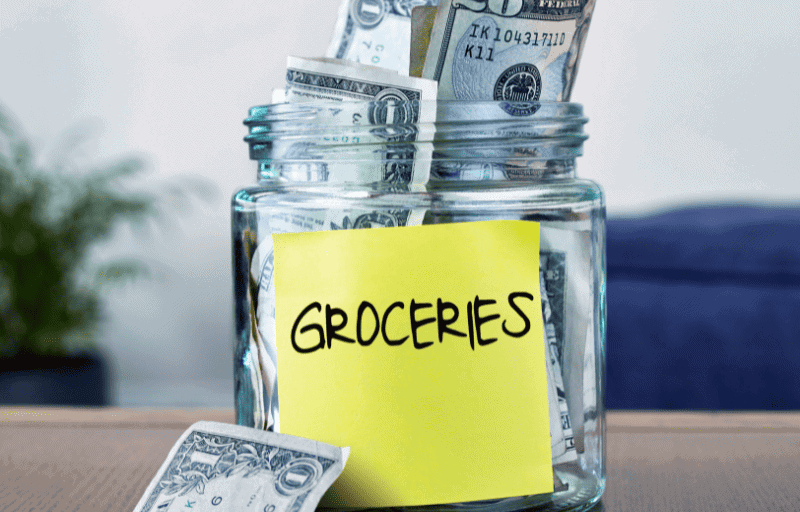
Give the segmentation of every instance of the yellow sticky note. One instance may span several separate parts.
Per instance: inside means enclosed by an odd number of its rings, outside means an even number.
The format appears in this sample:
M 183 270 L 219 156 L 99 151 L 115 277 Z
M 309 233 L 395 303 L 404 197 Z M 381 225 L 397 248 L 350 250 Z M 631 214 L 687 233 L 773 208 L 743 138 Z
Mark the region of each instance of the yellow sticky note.
M 344 471 L 320 504 L 329 507 L 376 507 L 439 504 L 553 492 L 545 354 L 539 286 L 539 224 L 525 221 L 488 221 L 425 226 L 282 234 L 274 235 L 277 345 L 281 432 L 352 448 Z

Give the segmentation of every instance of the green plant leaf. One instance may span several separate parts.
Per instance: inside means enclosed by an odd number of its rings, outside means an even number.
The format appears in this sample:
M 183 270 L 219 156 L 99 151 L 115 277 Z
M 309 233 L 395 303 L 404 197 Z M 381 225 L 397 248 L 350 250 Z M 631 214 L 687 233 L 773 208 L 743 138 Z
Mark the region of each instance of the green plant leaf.
M 0 105 L 0 245 L 0 357 L 22 354 L 61 355 L 72 348 L 90 346 L 102 316 L 101 292 L 109 285 L 149 276 L 147 265 L 133 260 L 106 262 L 87 274 L 88 257 L 92 248 L 111 238 L 121 224 L 138 224 L 159 216 L 162 192 L 131 190 L 130 186 L 145 168 L 144 159 L 137 157 L 127 157 L 85 170 L 77 162 L 84 144 L 90 137 L 92 131 L 81 127 L 60 138 L 56 159 L 43 168 L 37 168 L 33 147 L 15 119 Z M 184 199 L 192 195 L 190 188 L 182 189 L 180 185 L 168 184 L 171 193 L 182 194 Z

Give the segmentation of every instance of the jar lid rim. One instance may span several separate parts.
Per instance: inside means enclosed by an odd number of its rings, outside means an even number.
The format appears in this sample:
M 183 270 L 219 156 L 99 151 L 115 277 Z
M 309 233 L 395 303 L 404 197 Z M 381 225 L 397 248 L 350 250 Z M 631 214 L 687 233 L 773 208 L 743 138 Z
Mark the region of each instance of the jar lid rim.
M 382 100 L 380 101 L 322 101 L 270 104 L 251 107 L 243 124 L 252 127 L 275 121 L 310 120 L 309 116 L 315 117 L 328 112 L 337 114 L 343 125 L 350 124 L 351 118 L 340 114 L 348 113 L 368 115 L 373 112 L 389 109 L 403 112 L 407 111 L 412 114 L 401 120 L 409 123 L 432 122 L 438 123 L 473 122 L 482 120 L 503 121 L 519 121 L 528 120 L 539 122 L 548 119 L 576 120 L 582 119 L 584 123 L 588 121 L 584 116 L 582 104 L 571 102 L 541 101 L 527 102 L 517 101 L 459 100 Z M 413 112 L 421 113 L 415 119 Z M 426 118 L 425 112 L 430 113 Z
M 506 179 L 510 176 L 522 179 L 572 175 L 576 156 L 581 156 L 583 142 L 588 139 L 583 127 L 588 121 L 580 104 L 560 102 L 452 101 L 417 101 L 386 100 L 374 101 L 287 103 L 253 107 L 245 123 L 250 130 L 245 140 L 250 147 L 250 158 L 259 162 L 260 175 L 267 180 L 279 176 L 296 181 L 367 181 L 414 182 L 427 179 L 427 173 L 416 169 L 430 169 L 431 179 L 463 180 L 479 174 L 482 180 Z

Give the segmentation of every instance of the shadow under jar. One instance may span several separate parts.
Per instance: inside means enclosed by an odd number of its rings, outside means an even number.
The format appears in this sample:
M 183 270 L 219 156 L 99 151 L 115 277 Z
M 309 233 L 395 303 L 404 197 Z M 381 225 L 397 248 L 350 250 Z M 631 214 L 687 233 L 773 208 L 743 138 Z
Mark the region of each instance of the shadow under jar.
M 280 431 L 280 416 L 276 346 L 272 235 L 278 233 L 411 226 L 497 220 L 535 221 L 540 224 L 540 240 L 539 265 L 546 363 L 558 395 L 549 397 L 554 492 L 496 500 L 405 508 L 419 510 L 467 509 L 476 511 L 551 510 L 586 510 L 599 500 L 605 487 L 604 371 L 605 367 L 605 207 L 601 188 L 591 181 L 575 178 L 575 159 L 582 154 L 585 119 L 581 105 L 566 103 L 444 102 L 433 103 L 405 102 L 301 103 L 254 107 L 245 123 L 251 132 L 245 139 L 258 166 L 258 184 L 238 191 L 233 197 L 232 214 L 236 336 L 234 357 L 236 417 L 239 425 Z M 435 112 L 436 122 L 422 122 L 424 110 Z

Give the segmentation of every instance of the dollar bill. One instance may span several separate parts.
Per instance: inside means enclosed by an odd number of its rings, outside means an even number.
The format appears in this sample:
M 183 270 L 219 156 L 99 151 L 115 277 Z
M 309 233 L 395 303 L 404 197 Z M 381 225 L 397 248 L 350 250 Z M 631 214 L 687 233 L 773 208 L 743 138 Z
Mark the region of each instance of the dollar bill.
M 245 139 L 250 143 L 250 158 L 258 161 L 259 174 L 265 179 L 276 178 L 298 182 L 348 182 L 396 184 L 423 187 L 429 176 L 432 143 L 416 141 L 422 125 L 409 126 L 384 124 L 387 117 L 411 117 L 419 110 L 416 102 L 401 102 L 389 100 L 380 102 L 302 103 L 283 103 L 251 108 L 251 117 L 245 120 L 251 132 Z
M 565 322 L 565 306 L 564 302 L 566 289 L 566 253 L 557 251 L 540 251 L 540 277 L 542 281 L 543 303 L 547 302 L 547 321 L 552 327 L 552 334 L 547 336 L 552 340 L 551 347 L 559 366 L 564 364 L 563 353 Z
M 591 333 L 594 290 L 591 275 L 591 234 L 589 221 L 581 222 L 551 222 L 541 228 L 541 272 L 550 312 L 553 354 L 559 364 L 563 378 L 563 387 L 572 424 L 576 451 L 584 452 L 584 417 L 591 404 L 585 401 L 586 387 L 594 384 L 595 376 L 586 374 L 586 361 L 594 349 L 593 337 L 587 337 Z
M 286 97 L 288 102 L 317 101 L 383 101 L 387 100 L 410 101 L 436 100 L 437 84 L 430 80 L 402 75 L 396 72 L 369 65 L 360 65 L 337 59 L 310 59 L 289 56 L 287 60 Z M 430 122 L 435 120 L 435 106 L 428 109 L 422 108 L 414 118 L 406 120 L 400 119 L 386 119 L 389 125 L 396 121 L 417 122 Z
M 430 41 L 431 34 L 435 20 L 437 8 L 434 6 L 417 6 L 412 9 L 411 26 L 411 37 L 409 69 L 409 76 L 422 77 L 427 51 Z
M 172 512 L 184 510 L 226 512 L 249 510 L 273 512 L 313 512 L 323 495 L 343 470 L 349 454 L 349 448 L 340 448 L 311 440 L 239 426 L 213 422 L 197 422 L 183 433 L 152 480 L 133 512 Z
M 333 36 L 326 55 L 330 57 L 383 67 L 406 75 L 409 70 L 410 29 L 412 9 L 420 5 L 436 5 L 437 0 L 342 0 Z
M 291 103 L 316 102 L 354 102 L 356 105 L 341 108 L 319 107 L 313 122 L 305 121 L 307 127 L 317 129 L 316 133 L 303 134 L 303 140 L 278 138 L 270 147 L 270 157 L 275 160 L 286 159 L 303 173 L 310 160 L 318 161 L 316 172 L 325 181 L 343 181 L 369 183 L 379 182 L 425 184 L 429 177 L 433 143 L 417 141 L 420 127 L 431 126 L 436 117 L 436 83 L 426 79 L 404 76 L 389 70 L 330 59 L 307 59 L 288 57 L 286 100 Z
M 558 162 L 564 158 L 559 152 L 561 146 L 537 143 L 544 138 L 560 139 L 565 133 L 564 126 L 549 120 L 560 117 L 569 119 L 569 129 L 579 133 L 581 124 L 586 122 L 579 106 L 561 102 L 533 104 L 536 111 L 533 117 L 521 117 L 517 115 L 520 109 L 528 105 L 499 101 L 466 102 L 455 100 L 442 100 L 437 102 L 437 127 L 447 127 L 437 131 L 433 164 L 431 168 L 431 183 L 435 184 L 439 180 L 451 181 L 502 180 L 540 180 L 550 175 L 564 172 L 564 168 Z M 584 137 L 580 133 L 574 140 Z M 464 140 L 475 143 L 464 144 Z
M 594 2 L 589 0 L 551 1 L 531 0 L 443 0 L 439 5 L 427 52 L 422 76 L 439 82 L 438 99 L 510 101 L 514 102 L 565 101 L 569 98 L 580 54 L 590 21 Z M 512 113 L 522 116 L 529 115 L 535 111 L 535 106 L 515 106 Z
M 588 0 L 576 22 L 576 31 L 571 43 L 564 73 L 564 100 L 568 101 L 570 98 L 582 53 L 595 6 L 596 0 Z
M 552 460 L 554 465 L 558 463 L 564 455 L 570 451 L 567 439 L 564 434 L 561 417 L 561 410 L 558 397 L 558 389 L 556 385 L 556 379 L 555 370 L 548 352 L 546 352 L 546 371 L 548 391 L 548 398 L 550 429 L 551 451 Z
M 587 326 L 587 327 L 586 339 L 593 343 L 591 347 L 587 347 L 584 357 L 584 361 L 583 378 L 584 382 L 583 391 L 583 429 L 584 433 L 595 432 L 598 430 L 597 419 L 598 412 L 596 374 L 596 351 L 594 347 L 593 323 Z
M 557 405 L 557 412 L 551 410 L 551 444 L 553 463 L 557 464 L 576 460 L 577 456 L 571 420 L 565 390 L 561 365 L 559 361 L 556 331 L 553 314 L 545 285 L 544 270 L 547 266 L 548 254 L 540 252 L 539 258 L 540 262 L 539 272 L 543 322 L 545 334 L 545 342 L 547 346 L 546 355 L 548 359 L 548 374 L 552 380 L 555 396 L 551 398 L 551 409 L 554 401 Z M 556 414 L 557 419 L 554 423 L 553 414 Z

